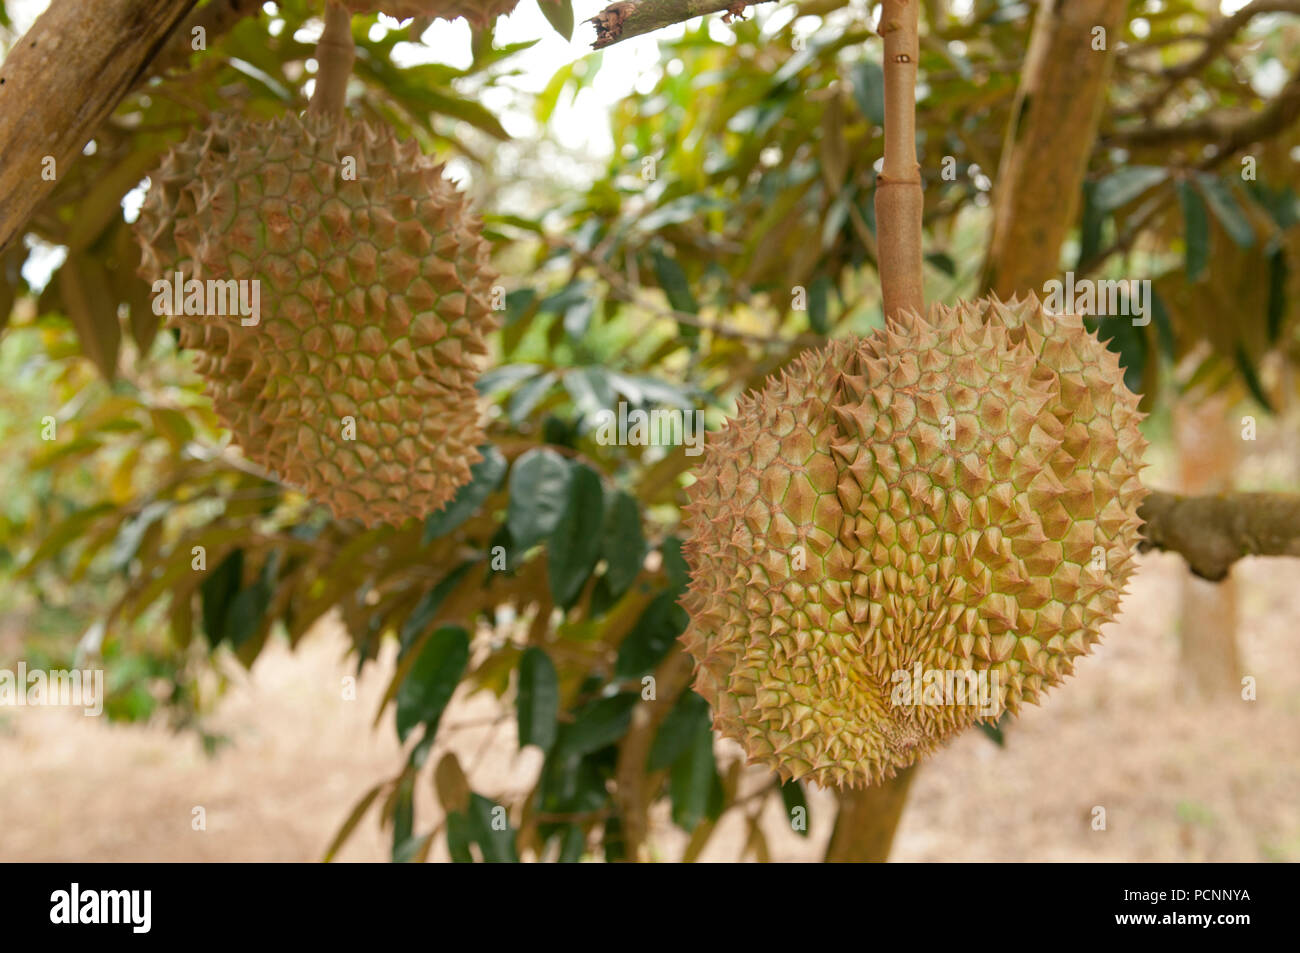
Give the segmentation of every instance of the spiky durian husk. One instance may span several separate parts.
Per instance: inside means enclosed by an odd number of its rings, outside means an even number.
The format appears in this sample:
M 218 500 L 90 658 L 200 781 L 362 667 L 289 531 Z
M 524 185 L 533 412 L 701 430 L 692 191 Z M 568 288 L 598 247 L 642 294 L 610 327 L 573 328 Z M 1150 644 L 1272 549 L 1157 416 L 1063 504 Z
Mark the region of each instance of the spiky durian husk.
M 435 17 L 450 20 L 463 17 L 476 27 L 487 27 L 496 17 L 508 14 L 518 5 L 518 0 L 343 0 L 343 5 L 356 14 L 384 13 L 399 19 L 423 16 Z
M 489 297 L 495 275 L 488 263 L 489 248 L 465 199 L 412 140 L 400 143 L 389 130 L 351 121 L 334 123 L 290 115 L 265 124 L 227 118 L 192 134 L 162 162 L 136 224 L 144 277 L 259 281 L 261 323 L 245 328 L 237 315 L 171 315 L 182 346 L 193 350 L 218 414 L 248 457 L 330 507 L 337 517 L 395 524 L 439 510 L 469 478 L 484 436 L 476 389 L 485 335 L 497 325 Z
M 1073 315 L 1047 315 L 1033 296 L 1004 303 L 988 299 L 910 316 L 855 343 L 838 342 L 804 356 L 755 394 L 740 399 L 736 418 L 713 435 L 688 494 L 690 588 L 682 601 L 692 619 L 681 639 L 696 662 L 695 689 L 711 704 L 716 729 L 780 775 L 843 788 L 876 783 L 918 760 L 960 729 L 1032 701 L 1071 672 L 1074 659 L 1089 652 L 1103 624 L 1113 618 L 1132 567 L 1140 520 L 1141 414 L 1114 355 Z M 995 705 L 901 704 L 894 698 L 900 671 L 910 681 L 919 672 L 986 673 Z

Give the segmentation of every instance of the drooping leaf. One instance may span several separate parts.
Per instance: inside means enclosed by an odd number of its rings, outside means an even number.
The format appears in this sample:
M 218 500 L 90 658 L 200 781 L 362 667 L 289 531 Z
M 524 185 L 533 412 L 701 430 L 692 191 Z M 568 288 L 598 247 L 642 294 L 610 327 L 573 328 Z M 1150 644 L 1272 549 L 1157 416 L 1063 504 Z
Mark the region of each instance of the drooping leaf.
M 571 41 L 574 27 L 574 15 L 571 0 L 538 0 L 537 5 L 547 20 L 557 33 L 567 41 Z
M 621 643 L 615 665 L 615 674 L 621 678 L 630 678 L 642 675 L 654 669 L 665 656 L 677 638 L 685 629 L 689 619 L 685 611 L 677 602 L 677 593 L 669 591 L 661 593 L 652 600 L 635 625 Z
M 426 738 L 432 738 L 436 732 L 439 720 L 461 677 L 468 661 L 469 647 L 469 634 L 459 627 L 444 627 L 435 631 L 424 644 L 413 666 L 397 691 L 396 700 L 397 705 L 396 720 L 399 739 L 404 742 L 417 725 L 426 724 Z
M 525 651 L 520 660 L 517 712 L 520 748 L 532 743 L 548 753 L 555 741 L 558 727 L 559 696 L 558 679 L 555 667 L 546 652 L 534 645 Z
M 703 698 L 693 691 L 684 692 L 660 725 L 651 748 L 646 765 L 646 771 L 657 771 L 669 767 L 685 752 L 698 731 L 700 724 L 711 725 L 711 715 L 708 704 Z
M 1252 247 L 1255 241 L 1254 230 L 1231 189 L 1225 181 L 1210 173 L 1203 173 L 1198 175 L 1196 180 L 1210 210 L 1235 244 L 1242 248 Z
M 567 503 L 554 529 L 548 537 L 548 579 L 553 602 L 561 608 L 569 608 L 580 594 L 600 555 L 604 509 L 601 478 L 586 464 L 571 464 Z
M 640 572 L 645 558 L 645 541 L 642 529 L 639 506 L 635 498 L 623 491 L 616 491 L 609 499 L 605 516 L 604 531 L 600 554 L 606 562 L 605 581 L 612 598 L 616 599 L 624 593 Z
M 670 789 L 673 821 L 684 830 L 691 832 L 708 811 L 710 797 L 718 780 L 711 727 L 706 723 L 697 722 L 693 727 L 687 747 L 672 765 L 670 776 Z
M 227 621 L 232 603 L 241 586 L 244 554 L 242 549 L 234 549 L 213 569 L 200 586 L 202 609 L 201 613 L 205 634 L 210 646 L 214 648 L 225 639 L 227 632 Z M 188 557 L 184 554 L 179 554 L 173 558 L 184 559 Z
M 1209 257 L 1209 223 L 1207 209 L 1199 192 L 1188 181 L 1179 181 L 1177 188 L 1184 219 L 1185 253 L 1185 268 L 1188 281 L 1197 281 L 1204 272 Z

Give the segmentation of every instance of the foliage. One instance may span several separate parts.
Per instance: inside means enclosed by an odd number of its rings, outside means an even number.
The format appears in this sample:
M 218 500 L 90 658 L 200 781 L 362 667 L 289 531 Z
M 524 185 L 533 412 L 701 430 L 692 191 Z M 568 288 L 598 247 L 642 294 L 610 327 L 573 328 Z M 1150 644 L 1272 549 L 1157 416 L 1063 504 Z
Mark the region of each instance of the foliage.
M 616 407 L 700 410 L 716 428 L 738 394 L 829 335 L 863 330 L 879 320 L 872 182 L 881 142 L 880 51 L 864 9 L 835 2 L 804 3 L 801 18 L 762 13 L 734 25 L 734 41 L 718 43 L 704 24 L 659 42 L 661 67 L 649 93 L 624 98 L 613 115 L 615 151 L 605 175 L 576 192 L 525 169 L 551 208 L 482 208 L 508 283 L 503 327 L 479 389 L 493 410 L 483 461 L 449 507 L 420 525 L 367 529 L 339 521 L 249 466 L 224 441 L 194 377 L 152 314 L 123 205 L 168 146 L 218 108 L 262 117 L 305 107 L 313 2 L 282 0 L 272 13 L 243 21 L 180 71 L 152 79 L 129 96 L 27 227 L 31 241 L 0 256 L 0 320 L 17 315 L 5 340 L 41 366 L 56 399 L 30 400 L 5 415 L 5 443 L 24 458 L 21 476 L 6 462 L 5 480 L 32 488 L 5 506 L 0 552 L 20 579 L 58 603 L 96 606 L 103 658 L 136 658 L 150 676 L 171 679 L 170 705 L 197 711 L 199 669 L 219 650 L 250 666 L 274 632 L 295 643 L 331 613 L 347 627 L 361 668 L 393 637 L 399 658 L 377 722 L 391 706 L 407 760 L 361 798 L 329 854 L 375 809 L 392 831 L 394 860 L 423 860 L 439 838 L 456 860 L 643 856 L 647 805 L 665 798 L 697 857 L 723 812 L 742 811 L 751 829 L 747 852 L 766 857 L 758 813 L 807 807 L 802 790 L 767 778 L 741 792 L 740 763 L 715 761 L 709 716 L 674 640 L 685 626 L 678 509 L 692 459 L 683 446 L 615 446 L 599 440 L 598 414 Z M 1236 379 L 1269 401 L 1258 367 L 1268 351 L 1295 357 L 1300 218 L 1293 186 L 1297 129 L 1285 126 L 1259 143 L 1256 180 L 1241 182 L 1234 153 L 1208 165 L 1197 151 L 1125 147 L 1120 140 L 1137 123 L 1178 121 L 1192 108 L 1249 110 L 1259 105 L 1223 65 L 1142 111 L 1162 87 L 1158 69 L 1186 56 L 1168 37 L 1209 22 L 1196 3 L 1174 0 L 1153 13 L 1132 3 L 1126 39 L 1142 19 L 1149 53 L 1125 55 L 1093 157 L 1076 242 L 1065 265 L 1084 275 L 1153 278 L 1161 301 L 1150 327 L 1117 322 L 1109 339 L 1138 383 L 1158 397 L 1156 372 L 1178 364 L 1185 385 Z M 1025 5 L 978 0 L 969 14 L 932 17 L 922 51 L 918 141 L 925 181 L 929 297 L 942 300 L 975 292 L 992 188 L 1030 26 Z M 529 44 L 496 47 L 490 31 L 475 34 L 470 67 L 395 64 L 396 44 L 420 42 L 415 28 L 355 19 L 359 81 L 349 108 L 417 138 L 424 149 L 462 156 L 490 181 L 492 145 L 508 136 L 482 95 L 509 79 L 511 56 Z M 449 701 L 489 691 L 513 712 L 520 741 L 545 757 L 532 788 L 522 794 L 475 790 L 438 730 Z M 534 102 L 534 116 L 548 122 L 561 95 L 598 81 L 599 54 L 562 68 Z M 428 774 L 448 815 L 436 830 L 415 815 L 414 790 Z M 68 255 L 43 288 L 20 276 L 53 245 Z M 1284 57 L 1285 41 L 1273 38 L 1242 54 L 1253 69 Z M 31 436 L 46 413 L 58 419 L 58 439 L 44 446 Z M 126 688 L 116 697 L 128 717 L 153 710 Z M 72 354 L 70 326 L 102 380 Z

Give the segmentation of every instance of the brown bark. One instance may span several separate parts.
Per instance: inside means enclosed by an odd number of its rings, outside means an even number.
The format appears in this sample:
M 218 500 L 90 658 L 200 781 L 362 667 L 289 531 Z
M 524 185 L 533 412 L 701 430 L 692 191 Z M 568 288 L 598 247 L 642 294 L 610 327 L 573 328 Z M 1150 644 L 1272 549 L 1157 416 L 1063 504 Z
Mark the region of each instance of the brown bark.
M 769 0 L 620 0 L 611 4 L 588 21 L 595 25 L 596 39 L 592 45 L 594 49 L 601 49 L 618 42 L 700 16 L 720 12 L 724 13 L 724 22 L 734 17 L 743 17 L 744 7 Z
M 1190 574 L 1184 579 L 1180 636 L 1180 684 L 1187 699 L 1235 697 L 1240 671 L 1236 635 L 1236 580 L 1230 574 L 1217 585 Z M 1187 494 L 1221 493 L 1231 491 L 1240 440 L 1237 430 L 1229 420 L 1230 403 L 1225 393 L 1197 401 L 1182 399 L 1173 408 L 1175 440 L 1178 446 L 1181 488 Z
M 1141 548 L 1178 552 L 1186 559 L 1193 573 L 1214 583 L 1225 578 L 1234 562 L 1247 555 L 1300 556 L 1300 495 L 1271 493 L 1244 493 L 1190 497 L 1154 490 L 1139 508 L 1139 514 L 1145 521 Z
M 840 807 L 825 858 L 826 862 L 862 862 L 881 863 L 887 861 L 897 826 L 902 816 L 911 782 L 918 767 L 912 766 L 902 770 L 889 781 L 863 789 L 841 793 L 839 800 Z
M 1113 49 L 1126 6 L 1122 0 L 1044 0 L 1034 25 L 1030 49 L 1007 144 L 1003 152 L 995 188 L 995 220 L 993 236 L 984 268 L 983 286 L 1004 298 L 1039 288 L 1058 271 L 1060 249 L 1077 212 L 1088 161 L 1095 142 L 1115 57 Z M 1093 50 L 1093 28 L 1106 28 L 1106 50 Z
M 196 0 L 101 0 L 93 5 L 80 0 L 55 0 L 0 65 L 0 234 L 0 251 L 13 240 L 38 204 L 55 188 L 56 180 L 42 177 L 47 157 L 53 158 L 57 174 L 76 156 L 153 59 Z

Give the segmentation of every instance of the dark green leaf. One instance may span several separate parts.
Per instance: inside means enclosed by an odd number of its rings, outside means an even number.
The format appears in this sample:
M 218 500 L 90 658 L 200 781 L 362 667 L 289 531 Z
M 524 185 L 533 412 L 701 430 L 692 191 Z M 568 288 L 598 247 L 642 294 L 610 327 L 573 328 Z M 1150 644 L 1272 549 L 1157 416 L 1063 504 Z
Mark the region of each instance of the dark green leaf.
M 620 644 L 615 667 L 616 676 L 622 678 L 638 677 L 654 669 L 665 656 L 678 636 L 686 629 L 689 619 L 684 609 L 677 604 L 678 593 L 671 591 L 661 593 L 651 601 L 634 627 Z
M 506 524 L 513 542 L 520 552 L 525 551 L 551 534 L 558 524 L 568 503 L 571 474 L 570 463 L 550 449 L 538 448 L 527 452 L 514 463 L 509 476 L 509 499 Z
M 663 568 L 675 592 L 679 593 L 685 590 L 689 582 L 689 567 L 682 552 L 682 544 L 679 538 L 670 535 L 665 538 L 660 548 L 663 560 Z
M 426 545 L 436 538 L 450 533 L 461 525 L 476 512 L 487 498 L 500 487 L 507 469 L 507 460 L 493 444 L 486 444 L 478 449 L 484 458 L 472 466 L 470 482 L 460 487 L 455 496 L 444 509 L 427 517 L 422 536 L 421 544 Z
M 706 723 L 698 721 L 693 728 L 686 750 L 673 763 L 670 775 L 670 789 L 673 821 L 684 830 L 692 832 L 708 810 L 710 798 L 717 776 L 711 727 Z
M 1201 173 L 1197 178 L 1197 182 L 1211 211 L 1236 245 L 1243 248 L 1253 247 L 1255 239 L 1254 230 L 1232 191 L 1225 181 L 1209 173 Z
M 596 751 L 614 743 L 624 735 L 630 722 L 632 710 L 640 698 L 638 693 L 626 692 L 609 697 L 601 698 L 587 704 L 578 712 L 573 723 L 566 726 L 559 735 L 557 749 L 565 755 L 581 755 Z
M 547 753 L 555 742 L 558 724 L 559 691 L 557 674 L 553 663 L 543 649 L 533 646 L 525 651 L 520 660 L 517 711 L 520 748 L 533 743 Z
M 1268 340 L 1270 344 L 1275 344 L 1280 336 L 1284 317 L 1286 313 L 1287 281 L 1289 274 L 1289 267 L 1284 247 L 1279 246 L 1268 255 L 1269 273 L 1269 283 L 1266 318 Z
M 205 578 L 200 587 L 203 627 L 210 646 L 214 648 L 226 637 L 226 621 L 230 612 L 231 604 L 241 586 L 243 569 L 243 549 L 235 549 Z M 176 558 L 189 558 L 187 554 Z
M 473 856 L 469 848 L 473 840 L 473 833 L 471 824 L 465 813 L 459 812 L 450 812 L 447 816 L 447 840 L 449 852 L 453 861 L 457 863 L 473 863 Z
M 660 725 L 647 760 L 646 770 L 651 772 L 661 770 L 673 764 L 685 752 L 701 726 L 711 727 L 711 715 L 707 702 L 693 691 L 686 690 Z
M 600 475 L 584 464 L 570 464 L 567 504 L 548 540 L 548 579 L 553 602 L 561 608 L 569 608 L 579 596 L 599 557 L 604 510 Z
M 1238 343 L 1234 356 L 1237 367 L 1249 391 L 1256 401 L 1270 414 L 1275 412 L 1259 378 L 1255 367 L 1248 355 L 1243 344 Z
M 1203 273 L 1208 260 L 1209 248 L 1209 226 L 1208 213 L 1204 202 L 1199 192 L 1188 181 L 1180 181 L 1177 187 L 1180 204 L 1183 212 L 1186 251 L 1185 256 L 1185 268 L 1188 281 L 1197 281 Z
M 793 813 L 796 809 L 802 808 L 804 812 L 804 819 L 807 820 L 808 807 L 805 792 L 801 782 L 794 780 L 780 784 L 779 789 L 788 819 L 792 819 Z M 802 829 L 796 829 L 796 833 L 806 838 L 809 834 L 810 824 L 805 824 Z
M 515 842 L 516 834 L 504 814 L 504 808 L 493 801 L 478 794 L 473 794 L 468 812 L 470 829 L 483 854 L 484 861 L 488 863 L 519 863 Z
M 400 655 L 404 656 L 406 652 L 436 616 L 437 612 L 448 595 L 462 579 L 474 563 L 465 561 L 456 567 L 430 590 L 424 594 L 403 623 L 399 635 Z
M 820 275 L 812 281 L 808 291 L 809 326 L 814 333 L 825 335 L 829 332 L 828 309 L 828 300 L 831 283 L 830 278 L 824 275 Z
M 1097 184 L 1093 194 L 1097 208 L 1104 212 L 1112 212 L 1122 207 L 1155 185 L 1165 180 L 1168 175 L 1166 168 L 1136 165 L 1123 167 L 1102 178 Z
M 623 491 L 616 491 L 610 499 L 605 516 L 604 535 L 601 546 L 601 556 L 606 562 L 605 581 L 612 598 L 616 599 L 626 591 L 641 570 L 645 556 L 645 539 L 642 531 L 639 507 L 635 498 Z
M 458 683 L 468 661 L 469 649 L 469 635 L 460 627 L 444 627 L 435 631 L 424 644 L 413 666 L 397 691 L 397 705 L 396 720 L 399 739 L 404 742 L 413 728 L 422 723 L 426 725 L 426 738 L 431 738 L 436 733 L 438 722 Z
M 403 856 L 403 848 L 411 838 L 414 821 L 414 790 L 415 774 L 411 772 L 404 776 L 399 786 L 394 804 L 393 825 L 392 858 L 394 862 L 405 862 L 410 856 Z

